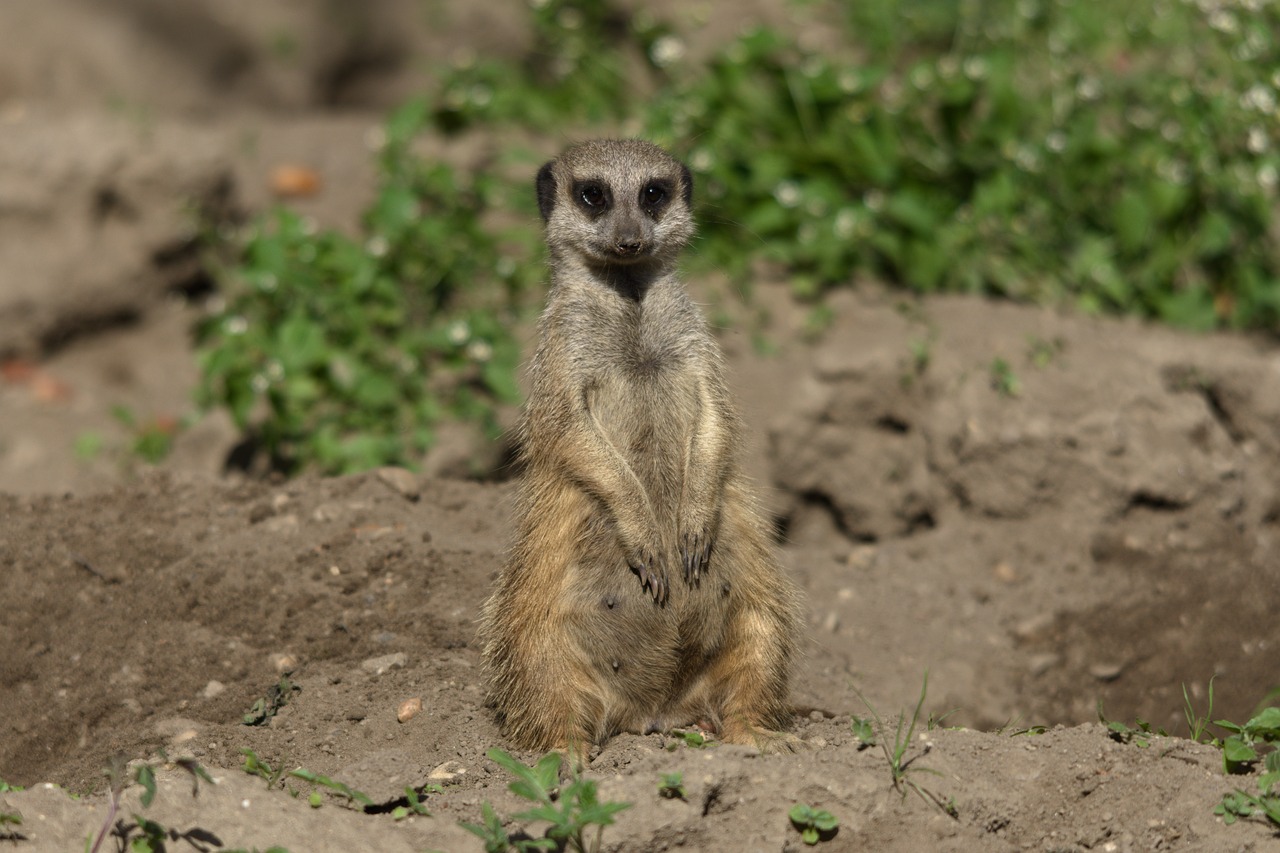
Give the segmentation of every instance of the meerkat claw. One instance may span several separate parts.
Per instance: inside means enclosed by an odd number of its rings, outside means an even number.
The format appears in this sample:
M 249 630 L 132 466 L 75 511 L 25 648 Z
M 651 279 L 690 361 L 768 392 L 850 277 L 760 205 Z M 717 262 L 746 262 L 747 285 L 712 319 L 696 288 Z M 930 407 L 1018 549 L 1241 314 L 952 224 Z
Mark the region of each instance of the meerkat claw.
M 709 536 L 703 535 L 687 535 L 682 548 L 681 547 L 684 578 L 687 583 L 695 585 L 699 582 L 701 577 L 708 569 L 711 549 L 711 541 Z

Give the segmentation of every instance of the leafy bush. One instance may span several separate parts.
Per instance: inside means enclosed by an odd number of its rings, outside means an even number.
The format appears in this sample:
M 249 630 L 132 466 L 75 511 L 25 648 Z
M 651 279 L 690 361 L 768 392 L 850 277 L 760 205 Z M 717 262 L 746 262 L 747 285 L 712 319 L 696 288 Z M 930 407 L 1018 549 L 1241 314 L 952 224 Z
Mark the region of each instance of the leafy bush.
M 203 401 L 224 408 L 285 467 L 311 465 L 330 473 L 414 460 L 430 442 L 438 419 L 448 413 L 495 429 L 494 404 L 516 398 L 516 349 L 509 328 L 521 295 L 543 275 L 526 179 L 512 186 L 489 174 L 465 175 L 412 154 L 414 134 L 511 125 L 592 136 L 602 122 L 634 129 L 686 156 L 699 181 L 701 235 L 695 263 L 721 268 L 745 284 L 761 258 L 777 265 L 800 297 L 815 299 L 864 273 L 923 292 L 968 290 L 1036 301 L 1072 301 L 1088 310 L 1134 313 L 1189 327 L 1280 328 L 1280 245 L 1275 240 L 1280 161 L 1280 5 L 1241 0 L 1131 0 L 1106 6 L 1075 0 L 898 0 L 845 4 L 839 26 L 848 54 L 819 54 L 776 32 L 751 31 L 696 67 L 669 26 L 645 12 L 629 18 L 608 0 L 540 0 L 529 5 L 534 48 L 520 60 L 467 60 L 445 71 L 436 94 L 393 115 L 380 158 L 380 190 L 360 240 L 310 227 L 306 220 L 281 209 L 259 224 L 225 274 L 227 302 L 202 325 Z M 521 225 L 501 235 L 490 224 L 513 219 Z
M 508 239 L 482 224 L 484 215 L 506 201 L 505 188 L 487 174 L 461 175 L 445 165 L 428 163 L 410 152 L 410 143 L 427 120 L 427 105 L 417 101 L 391 116 L 379 160 L 380 192 L 365 215 L 362 241 L 335 231 L 320 231 L 291 210 L 279 209 L 253 229 L 235 264 L 223 272 L 228 298 L 199 326 L 202 404 L 227 408 L 239 428 L 256 437 L 279 467 L 313 465 L 323 472 L 340 473 L 391 463 L 410 464 L 432 441 L 434 424 L 446 413 L 476 421 L 495 433 L 494 405 L 518 399 L 515 371 L 519 356 L 510 326 L 519 296 L 539 271 L 514 259 L 530 252 L 527 233 Z
M 784 265 L 800 296 L 816 296 L 861 270 L 922 291 L 978 291 L 1036 300 L 1073 298 L 1086 308 L 1138 313 L 1193 327 L 1227 325 L 1275 327 L 1280 320 L 1280 255 L 1272 239 L 1280 139 L 1275 118 L 1280 75 L 1280 13 L 1274 5 L 1136 1 L 1101 9 L 1092 3 L 1015 0 L 981 5 L 924 0 L 850 5 L 850 35 L 862 37 L 865 61 L 839 60 L 809 52 L 773 32 L 759 31 L 741 38 L 650 112 L 649 134 L 668 142 L 697 140 L 688 158 L 707 188 L 703 251 L 714 263 L 745 273 L 744 244 Z

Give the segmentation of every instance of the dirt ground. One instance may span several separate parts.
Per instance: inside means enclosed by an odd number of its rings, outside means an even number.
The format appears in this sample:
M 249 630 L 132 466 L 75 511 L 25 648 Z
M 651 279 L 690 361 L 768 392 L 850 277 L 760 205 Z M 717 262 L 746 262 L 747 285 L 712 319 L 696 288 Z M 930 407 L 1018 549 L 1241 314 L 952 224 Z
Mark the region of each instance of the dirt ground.
M 159 795 L 144 809 L 136 785 L 125 792 L 120 827 L 141 815 L 173 830 L 168 849 L 480 850 L 457 821 L 478 821 L 485 801 L 505 816 L 523 809 L 485 751 L 506 745 L 483 701 L 473 623 L 507 545 L 510 484 L 450 479 L 460 447 L 438 450 L 419 475 L 392 469 L 338 479 L 256 480 L 223 471 L 236 437 L 225 419 L 210 414 L 179 433 L 174 453 L 154 470 L 128 451 L 129 433 L 110 412 L 121 405 L 145 421 L 192 415 L 191 325 L 211 292 L 192 247 L 192 209 L 252 213 L 269 203 L 269 170 L 285 162 L 317 169 L 324 189 L 295 204 L 324 223 L 349 228 L 371 189 L 366 138 L 386 107 L 427 85 L 430 65 L 461 45 L 480 53 L 521 50 L 518 4 L 375 4 L 203 2 L 12 0 L 0 5 L 0 32 L 24 34 L 0 55 L 0 778 L 0 813 L 21 812 L 23 823 L 0 828 L 0 850 L 79 851 L 109 817 L 104 769 L 115 755 L 158 766 Z M 814 341 L 782 284 L 758 284 L 773 354 L 758 353 L 742 308 L 721 335 L 751 436 L 746 460 L 778 525 L 780 558 L 808 595 L 806 654 L 793 683 L 800 754 L 764 757 L 739 747 L 692 748 L 667 735 L 619 736 L 598 751 L 588 771 L 605 799 L 632 803 L 603 834 L 603 850 L 806 850 L 786 813 L 798 801 L 833 812 L 840 827 L 818 850 L 1280 850 L 1280 834 L 1255 818 L 1227 826 L 1212 811 L 1224 793 L 1256 782 L 1223 774 L 1219 751 L 1185 738 L 1183 687 L 1203 715 L 1213 679 L 1213 717 L 1244 721 L 1280 682 L 1280 350 L 1274 338 L 1204 335 L 967 297 L 911 298 L 867 282 L 833 299 L 834 323 Z M 849 725 L 871 705 L 889 722 L 916 704 L 927 672 L 928 694 L 908 755 L 920 795 L 895 791 L 884 753 L 860 746 Z M 366 793 L 375 805 L 361 811 L 332 793 L 310 807 L 311 784 L 246 774 L 244 749 L 281 771 L 302 767 Z M 1099 701 L 1111 720 L 1145 720 L 1176 735 L 1119 743 L 1097 722 Z M 243 718 L 288 672 L 290 700 L 261 726 Z M 218 783 L 199 787 L 159 753 L 198 760 Z M 695 47 L 732 29 L 722 20 L 700 30 L 670 4 Z M 421 792 L 431 815 L 395 819 L 407 786 Z M 683 773 L 684 798 L 659 797 L 662 775 Z M 755 20 L 777 20 L 782 5 L 751 4 Z M 716 301 L 716 282 L 693 282 L 698 298 Z M 396 712 L 414 698 L 422 710 L 401 723 Z M 543 827 L 508 820 L 510 833 Z

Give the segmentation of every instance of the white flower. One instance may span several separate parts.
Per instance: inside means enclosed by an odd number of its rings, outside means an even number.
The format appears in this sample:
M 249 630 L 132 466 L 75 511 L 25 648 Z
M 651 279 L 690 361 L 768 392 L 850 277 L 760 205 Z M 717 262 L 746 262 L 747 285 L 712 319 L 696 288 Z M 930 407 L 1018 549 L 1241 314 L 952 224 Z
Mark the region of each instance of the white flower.
M 1268 146 L 1268 138 L 1266 133 L 1262 127 L 1254 126 L 1249 129 L 1246 144 L 1249 151 L 1254 154 L 1260 154 L 1267 150 Z
M 365 248 L 367 253 L 371 256 L 376 258 L 380 258 L 385 256 L 389 249 L 389 243 L 385 236 L 379 234 L 371 237 L 366 241 Z
M 782 181 L 776 186 L 773 194 L 778 203 L 784 207 L 789 208 L 794 208 L 800 203 L 802 196 L 799 188 L 793 181 Z
M 481 363 L 487 362 L 491 357 L 493 352 L 492 346 L 486 341 L 482 339 L 476 339 L 469 344 L 466 349 L 466 355 L 474 361 Z
M 662 67 L 666 67 L 682 59 L 686 53 L 686 47 L 682 40 L 673 35 L 664 35 L 654 41 L 650 50 L 650 56 L 655 65 Z
M 235 315 L 226 319 L 224 323 L 224 330 L 226 334 L 234 336 L 244 334 L 248 328 L 248 322 L 246 318 L 241 315 Z
M 447 331 L 448 339 L 455 345 L 461 345 L 467 341 L 470 336 L 470 332 L 468 324 L 464 321 L 459 320 L 452 324 Z
M 1268 163 L 1263 165 L 1258 171 L 1257 178 L 1259 185 L 1265 190 L 1269 192 L 1275 189 L 1280 178 L 1276 167 L 1272 164 Z

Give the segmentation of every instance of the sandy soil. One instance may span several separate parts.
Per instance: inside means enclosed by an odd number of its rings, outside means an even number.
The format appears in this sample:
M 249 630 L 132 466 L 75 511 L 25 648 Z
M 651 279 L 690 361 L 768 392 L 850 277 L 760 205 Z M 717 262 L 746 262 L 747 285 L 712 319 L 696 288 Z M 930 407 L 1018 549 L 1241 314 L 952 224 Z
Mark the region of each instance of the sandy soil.
M 457 821 L 477 821 L 485 801 L 507 816 L 523 808 L 485 751 L 506 745 L 483 702 L 473 624 L 507 544 L 509 484 L 448 479 L 449 458 L 433 457 L 422 474 L 391 470 L 338 479 L 251 480 L 222 471 L 236 436 L 214 415 L 180 433 L 174 454 L 157 470 L 138 462 L 110 408 L 124 405 L 141 418 L 187 417 L 195 374 L 188 331 L 210 287 L 191 248 L 192 207 L 233 214 L 261 210 L 272 165 L 301 162 L 320 171 L 324 191 L 297 204 L 330 225 L 349 226 L 370 191 L 365 135 L 386 105 L 424 85 L 428 60 L 461 43 L 482 51 L 519 50 L 519 30 L 474 10 L 423 23 L 411 2 L 383 2 L 338 23 L 323 4 L 191 3 L 180 13 L 158 0 L 132 0 L 110 15 L 88 1 L 13 0 L 0 6 L 0 31 L 29 34 L 0 60 L 0 363 L 0 781 L 0 814 L 19 810 L 24 822 L 0 833 L 0 846 L 33 851 L 82 849 L 109 816 L 104 769 L 114 755 L 158 766 L 159 794 L 147 808 L 127 789 L 117 826 L 136 835 L 135 813 L 174 830 L 169 849 L 479 850 Z M 804 309 L 767 281 L 756 292 L 776 354 L 756 353 L 744 319 L 721 334 L 751 435 L 747 461 L 778 524 L 781 557 L 808 595 L 809 633 L 793 693 L 801 754 L 765 757 L 737 747 L 692 748 L 669 736 L 619 736 L 599 750 L 588 769 L 605 799 L 632 803 L 603 835 L 604 850 L 803 850 L 786 812 L 797 801 L 832 811 L 841 825 L 819 850 L 1280 850 L 1280 834 L 1257 820 L 1226 826 L 1212 812 L 1224 793 L 1256 782 L 1223 775 L 1219 751 L 1184 738 L 1183 686 L 1203 714 L 1214 679 L 1214 718 L 1246 719 L 1280 676 L 1280 351 L 1274 341 L 1231 335 L 1193 336 L 1139 324 L 958 297 L 917 300 L 866 283 L 834 299 L 835 321 L 816 342 L 803 336 Z M 860 745 L 849 724 L 872 705 L 889 723 L 916 704 L 927 671 L 929 692 L 908 754 L 921 795 L 895 791 L 884 753 Z M 334 794 L 308 805 L 313 786 L 288 776 L 271 784 L 242 770 L 244 749 L 280 770 L 304 767 L 366 793 L 375 805 L 361 810 Z M 1179 736 L 1120 743 L 1096 722 L 1099 700 L 1112 720 L 1144 719 Z M 289 702 L 259 726 L 243 718 L 287 674 Z M 198 760 L 218 783 L 199 787 L 159 753 Z M 408 786 L 420 792 L 431 815 L 394 819 Z M 1017 376 L 1016 397 L 992 382 L 997 357 Z M 659 797 L 661 776 L 683 773 L 685 798 Z M 280 32 L 296 35 L 299 47 L 286 64 L 271 51 Z M 396 711 L 414 698 L 423 710 L 401 723 Z M 507 821 L 507 831 L 539 834 L 543 825 Z M 715 299 L 715 282 L 693 283 L 700 298 Z

